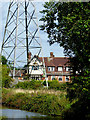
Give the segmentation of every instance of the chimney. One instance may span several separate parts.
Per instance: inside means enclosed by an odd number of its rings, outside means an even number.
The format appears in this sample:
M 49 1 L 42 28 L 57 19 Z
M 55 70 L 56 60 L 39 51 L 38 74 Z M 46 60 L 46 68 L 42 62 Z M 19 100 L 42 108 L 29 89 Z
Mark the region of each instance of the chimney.
M 54 57 L 53 52 L 50 52 L 50 57 L 53 58 Z
M 28 54 L 28 58 L 30 61 L 31 57 L 31 52 L 29 52 Z

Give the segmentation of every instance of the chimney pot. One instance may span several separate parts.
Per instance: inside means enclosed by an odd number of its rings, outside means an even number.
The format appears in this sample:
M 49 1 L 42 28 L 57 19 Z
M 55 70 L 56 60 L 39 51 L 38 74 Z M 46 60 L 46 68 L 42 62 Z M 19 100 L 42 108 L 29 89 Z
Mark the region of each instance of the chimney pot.
M 29 52 L 28 54 L 28 58 L 30 61 L 31 57 L 31 52 Z
M 53 52 L 50 52 L 50 57 L 53 58 L 54 57 Z

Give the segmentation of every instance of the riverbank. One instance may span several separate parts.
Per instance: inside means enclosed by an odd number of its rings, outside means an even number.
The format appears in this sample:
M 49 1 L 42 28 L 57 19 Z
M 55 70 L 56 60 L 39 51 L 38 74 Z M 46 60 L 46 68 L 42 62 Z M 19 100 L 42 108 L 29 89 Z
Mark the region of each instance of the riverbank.
M 66 94 L 67 93 L 58 91 L 50 90 L 33 90 L 31 91 L 19 89 L 4 89 L 3 87 L 2 92 L 2 104 L 5 106 L 16 108 L 23 110 L 26 110 L 27 111 L 40 113 L 54 116 L 62 116 L 64 112 L 70 108 L 70 103 L 68 99 L 66 98 Z

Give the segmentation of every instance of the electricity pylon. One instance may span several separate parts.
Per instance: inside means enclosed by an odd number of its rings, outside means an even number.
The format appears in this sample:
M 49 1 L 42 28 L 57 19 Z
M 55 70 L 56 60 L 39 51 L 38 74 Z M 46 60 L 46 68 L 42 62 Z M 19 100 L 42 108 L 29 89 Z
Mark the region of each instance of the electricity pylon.
M 4 34 L 2 46 L 1 50 L 1 54 L 5 56 L 8 61 L 8 64 L 11 65 L 13 72 L 13 79 L 15 76 L 15 71 L 16 67 L 20 67 L 26 65 L 28 66 L 28 53 L 31 52 L 32 56 L 37 55 L 39 56 L 42 49 L 40 42 L 39 31 L 37 18 L 36 13 L 36 9 L 33 1 L 31 0 L 25 0 L 21 1 L 17 0 L 10 0 L 10 4 L 9 5 L 7 18 L 6 23 Z M 29 75 L 29 68 L 28 70 L 27 69 Z

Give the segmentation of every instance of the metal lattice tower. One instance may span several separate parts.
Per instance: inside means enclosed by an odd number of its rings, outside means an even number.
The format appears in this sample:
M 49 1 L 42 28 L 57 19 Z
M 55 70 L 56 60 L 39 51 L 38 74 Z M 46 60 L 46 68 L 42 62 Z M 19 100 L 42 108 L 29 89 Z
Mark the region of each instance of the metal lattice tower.
M 22 1 L 16 0 L 10 0 L 10 4 L 8 9 L 8 13 L 6 23 L 4 34 L 2 46 L 1 51 L 2 55 L 4 55 L 8 61 L 8 64 L 12 66 L 13 70 L 13 78 L 15 75 L 15 69 L 16 67 L 20 67 L 26 65 L 28 65 L 28 53 L 31 52 L 32 54 L 32 58 L 34 55 L 38 55 L 39 56 L 42 49 L 40 42 L 39 33 L 39 31 L 37 19 L 35 6 L 33 1 L 29 0 Z M 28 72 L 29 74 L 29 71 Z

